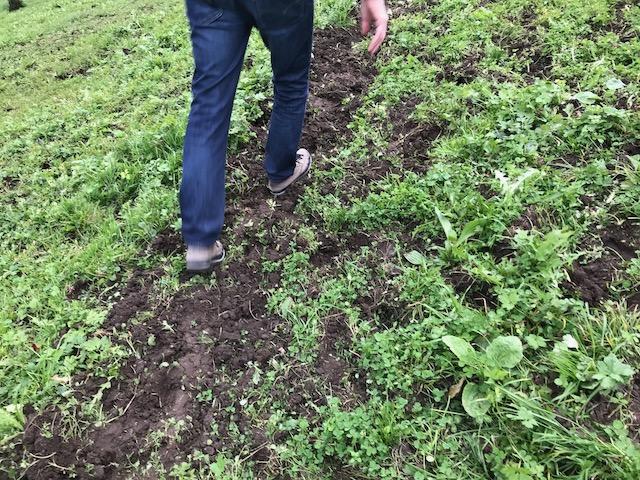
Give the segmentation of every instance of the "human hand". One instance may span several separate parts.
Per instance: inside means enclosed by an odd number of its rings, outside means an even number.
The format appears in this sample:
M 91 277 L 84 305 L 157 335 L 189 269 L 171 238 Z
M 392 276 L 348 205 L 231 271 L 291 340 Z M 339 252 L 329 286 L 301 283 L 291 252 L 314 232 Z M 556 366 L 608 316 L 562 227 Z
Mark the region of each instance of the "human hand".
M 361 0 L 361 30 L 363 35 L 368 34 L 374 26 L 375 32 L 373 37 L 367 50 L 373 55 L 375 55 L 386 37 L 388 24 L 388 14 L 384 0 Z

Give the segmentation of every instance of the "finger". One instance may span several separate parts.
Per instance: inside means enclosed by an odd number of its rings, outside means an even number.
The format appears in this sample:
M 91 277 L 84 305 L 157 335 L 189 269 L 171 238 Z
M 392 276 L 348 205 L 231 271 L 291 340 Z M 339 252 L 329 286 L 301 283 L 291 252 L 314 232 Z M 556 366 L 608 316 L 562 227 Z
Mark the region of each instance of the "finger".
M 361 31 L 362 35 L 367 35 L 369 32 L 371 28 L 371 22 L 363 17 L 361 21 Z
M 376 27 L 376 31 L 374 36 L 369 46 L 368 50 L 373 56 L 377 53 L 386 37 L 387 31 L 387 23 L 385 22 L 380 25 Z
M 361 10 L 361 31 L 362 35 L 364 35 L 368 34 L 371 29 L 371 16 L 369 11 L 367 7 L 363 4 Z

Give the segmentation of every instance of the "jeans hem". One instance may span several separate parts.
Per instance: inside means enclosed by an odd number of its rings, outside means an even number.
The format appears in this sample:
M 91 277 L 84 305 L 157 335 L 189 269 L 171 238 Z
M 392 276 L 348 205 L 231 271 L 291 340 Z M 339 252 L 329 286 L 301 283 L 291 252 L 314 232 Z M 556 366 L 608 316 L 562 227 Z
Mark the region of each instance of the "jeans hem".
M 208 248 L 213 246 L 219 238 L 220 237 L 217 237 L 213 239 L 215 240 L 210 241 L 204 240 L 190 240 L 184 237 L 184 241 L 187 246 L 190 247 Z

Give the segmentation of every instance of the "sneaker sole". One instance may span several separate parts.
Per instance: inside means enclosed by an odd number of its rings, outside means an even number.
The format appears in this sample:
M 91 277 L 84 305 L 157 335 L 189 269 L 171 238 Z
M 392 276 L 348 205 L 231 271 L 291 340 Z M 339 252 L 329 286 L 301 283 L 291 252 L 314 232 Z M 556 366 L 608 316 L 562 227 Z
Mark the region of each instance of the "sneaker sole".
M 191 273 L 207 273 L 211 271 L 215 266 L 221 263 L 225 259 L 226 255 L 226 251 L 224 249 L 221 256 L 215 258 L 207 262 L 192 262 L 187 264 L 187 271 Z
M 282 190 L 277 192 L 275 192 L 269 188 L 271 194 L 275 196 L 276 197 L 278 197 L 282 195 L 293 185 L 297 182 L 302 179 L 307 175 L 311 168 L 312 164 L 312 158 L 310 157 L 309 165 L 307 167 L 301 174 L 286 187 Z

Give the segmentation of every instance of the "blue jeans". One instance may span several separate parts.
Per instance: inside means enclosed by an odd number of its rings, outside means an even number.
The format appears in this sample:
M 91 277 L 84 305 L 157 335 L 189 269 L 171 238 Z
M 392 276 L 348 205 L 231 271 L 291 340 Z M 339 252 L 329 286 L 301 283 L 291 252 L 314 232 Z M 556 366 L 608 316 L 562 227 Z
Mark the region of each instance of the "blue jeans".
M 274 90 L 274 100 L 265 155 L 265 169 L 270 180 L 279 181 L 292 175 L 302 130 L 307 100 L 313 25 L 313 0 L 186 0 L 187 14 L 190 24 L 195 70 L 192 85 L 193 96 L 184 145 L 183 178 L 180 190 L 180 199 L 183 235 L 187 245 L 210 246 L 220 237 L 224 219 L 226 153 L 232 106 L 250 33 L 256 26 L 271 54 Z

